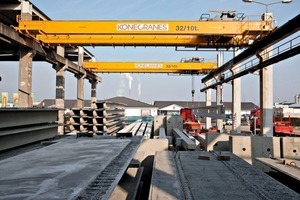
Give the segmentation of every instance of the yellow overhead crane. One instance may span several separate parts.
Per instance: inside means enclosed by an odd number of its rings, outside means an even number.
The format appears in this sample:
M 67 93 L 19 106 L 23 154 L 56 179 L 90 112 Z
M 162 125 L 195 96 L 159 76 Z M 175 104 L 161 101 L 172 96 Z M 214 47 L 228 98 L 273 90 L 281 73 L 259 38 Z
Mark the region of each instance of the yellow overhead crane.
M 86 69 L 91 71 L 95 73 L 162 73 L 185 74 L 206 74 L 217 68 L 216 62 L 203 62 L 197 58 L 192 58 L 192 59 L 181 61 L 183 62 L 84 62 L 83 67 Z
M 272 22 L 261 20 L 254 21 L 246 20 L 234 20 L 236 19 L 224 20 L 220 18 L 216 20 L 210 19 L 203 21 L 164 21 L 158 20 L 154 21 L 150 20 L 133 20 L 97 21 L 86 21 L 82 20 L 78 21 L 19 21 L 19 25 L 17 29 L 21 32 L 30 36 L 46 44 L 53 45 L 73 45 L 112 46 L 185 46 L 205 48 L 244 46 L 248 46 L 249 42 L 265 35 L 273 30 Z

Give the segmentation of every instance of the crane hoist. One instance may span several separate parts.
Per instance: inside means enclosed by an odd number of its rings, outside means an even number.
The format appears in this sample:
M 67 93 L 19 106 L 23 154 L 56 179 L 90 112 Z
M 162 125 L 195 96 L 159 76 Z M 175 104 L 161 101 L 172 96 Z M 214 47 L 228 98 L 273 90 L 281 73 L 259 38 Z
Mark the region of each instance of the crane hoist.
M 173 46 L 196 47 L 200 48 L 239 47 L 248 46 L 251 41 L 264 36 L 274 29 L 272 25 L 272 21 L 266 20 L 245 20 L 245 18 L 231 18 L 229 19 L 217 18 L 198 21 L 186 21 L 172 20 L 168 21 L 158 20 L 88 20 L 81 20 L 67 21 L 59 20 L 51 21 L 19 20 L 19 26 L 15 29 L 26 35 L 32 37 L 45 44 L 52 45 L 73 45 L 75 46 L 80 45 L 85 46 L 89 45 L 94 46 Z

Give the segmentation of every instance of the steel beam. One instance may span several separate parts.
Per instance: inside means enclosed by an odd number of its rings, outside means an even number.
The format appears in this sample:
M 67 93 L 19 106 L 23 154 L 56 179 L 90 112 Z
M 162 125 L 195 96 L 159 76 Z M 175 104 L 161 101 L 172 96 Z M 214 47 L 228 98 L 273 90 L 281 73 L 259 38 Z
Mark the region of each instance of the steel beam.
M 232 59 L 226 63 L 221 67 L 209 74 L 205 77 L 202 79 L 202 83 L 208 82 L 209 80 L 230 69 L 237 64 L 240 63 L 245 60 L 256 54 L 257 51 L 261 49 L 265 49 L 266 47 L 270 46 L 300 30 L 300 14 L 290 20 L 285 24 L 280 27 L 270 34 L 254 43 L 248 48 L 237 56 Z M 202 91 L 208 89 L 207 87 L 201 90 Z

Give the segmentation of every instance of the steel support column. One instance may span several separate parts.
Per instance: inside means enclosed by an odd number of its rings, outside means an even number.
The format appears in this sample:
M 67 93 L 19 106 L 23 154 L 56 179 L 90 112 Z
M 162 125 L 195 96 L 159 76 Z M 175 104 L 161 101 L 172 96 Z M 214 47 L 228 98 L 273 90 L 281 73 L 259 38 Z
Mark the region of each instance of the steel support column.
M 232 117 L 233 115 L 232 132 L 235 133 L 241 133 L 241 79 L 239 78 L 237 78 L 232 81 Z M 237 64 L 231 70 L 233 74 L 237 73 L 239 69 L 240 65 L 241 64 Z M 232 56 L 236 57 L 240 52 L 240 50 L 236 49 L 234 51 L 234 55 Z
M 56 97 L 55 104 L 58 109 L 58 134 L 62 135 L 63 133 L 64 135 L 64 125 L 65 121 L 64 120 L 65 98 L 65 73 L 66 65 L 59 64 L 52 66 L 55 68 L 56 72 Z M 65 51 L 64 47 L 57 46 L 57 54 L 63 57 L 64 57 Z
M 264 68 L 260 70 L 260 101 L 261 117 L 260 115 L 261 120 L 260 133 L 261 135 L 269 137 L 273 137 L 273 65 Z M 261 62 L 268 59 L 272 56 L 272 51 L 273 47 L 271 46 L 259 53 L 259 57 Z

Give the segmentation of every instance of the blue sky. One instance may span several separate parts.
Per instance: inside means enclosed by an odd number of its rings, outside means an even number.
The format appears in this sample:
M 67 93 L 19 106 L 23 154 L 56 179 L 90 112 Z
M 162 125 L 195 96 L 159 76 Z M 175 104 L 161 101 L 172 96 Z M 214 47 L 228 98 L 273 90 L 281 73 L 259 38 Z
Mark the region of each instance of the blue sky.
M 245 3 L 240 0 L 213 0 L 209 1 L 197 0 L 162 0 L 158 1 L 136 0 L 74 0 L 70 1 L 52 0 L 31 0 L 35 5 L 53 20 L 81 19 L 84 20 L 123 20 L 127 19 L 132 20 L 198 20 L 201 14 L 206 13 L 210 10 L 235 10 L 250 15 L 261 15 L 265 10 L 265 6 L 253 3 Z M 155 100 L 174 100 L 191 101 L 191 76 L 171 76 L 164 74 L 131 74 L 133 79 L 131 89 L 129 89 L 128 79 L 124 75 L 118 74 L 99 74 L 103 81 L 97 88 L 97 99 L 105 99 L 121 95 L 149 103 L 151 103 Z M 131 47 L 118 47 L 114 48 L 110 47 L 86 47 L 95 55 L 98 61 L 179 61 L 185 57 L 202 57 L 209 60 L 216 60 L 217 52 L 197 51 L 177 51 L 172 47 L 167 48 L 165 47 L 139 47 L 135 48 Z M 300 64 L 300 55 L 274 65 L 274 101 L 293 101 L 294 95 L 300 93 L 299 62 Z M 40 101 L 47 98 L 55 98 L 55 72 L 49 63 L 33 63 L 33 91 L 36 101 Z M 18 63 L 7 62 L 2 64 L 1 71 L 2 81 L 0 85 L 0 92 L 7 91 L 11 94 L 18 91 Z M 290 4 L 277 4 L 268 7 L 269 12 L 272 12 L 276 21 L 276 25 L 279 26 L 283 24 L 300 13 L 300 0 L 295 0 Z M 248 75 L 242 78 L 242 100 L 259 103 L 259 85 L 258 76 L 254 75 Z M 65 89 L 66 99 L 75 99 L 77 85 L 76 80 L 72 74 L 68 72 L 66 74 L 66 85 Z M 200 93 L 201 81 L 202 75 L 195 78 L 195 100 L 199 100 L 203 101 L 205 97 L 204 93 Z M 231 101 L 231 85 L 224 85 L 224 101 Z M 85 80 L 85 99 L 90 99 L 90 84 Z M 232 52 L 225 52 L 225 62 L 232 58 Z M 260 2 L 270 3 L 275 2 L 266 0 Z M 211 13 L 212 18 L 215 14 Z M 141 92 L 138 91 L 141 86 Z

